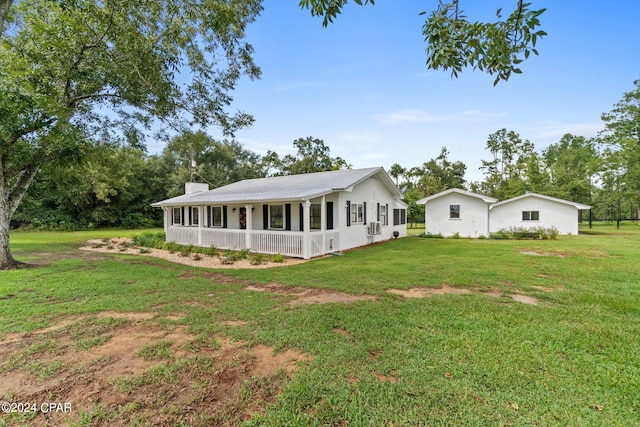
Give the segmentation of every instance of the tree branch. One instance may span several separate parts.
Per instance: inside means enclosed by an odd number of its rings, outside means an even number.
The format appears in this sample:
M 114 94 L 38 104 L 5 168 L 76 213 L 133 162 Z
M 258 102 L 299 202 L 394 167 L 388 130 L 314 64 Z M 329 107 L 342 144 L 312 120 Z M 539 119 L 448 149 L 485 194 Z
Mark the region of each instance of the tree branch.
M 1 37 L 4 31 L 6 20 L 8 13 L 9 9 L 10 9 L 13 2 L 13 0 L 0 0 L 0 37 Z

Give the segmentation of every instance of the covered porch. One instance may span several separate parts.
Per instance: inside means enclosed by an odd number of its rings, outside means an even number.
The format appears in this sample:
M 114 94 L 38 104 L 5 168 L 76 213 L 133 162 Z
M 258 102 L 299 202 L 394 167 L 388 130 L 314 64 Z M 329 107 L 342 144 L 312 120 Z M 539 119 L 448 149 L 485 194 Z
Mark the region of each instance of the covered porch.
M 204 247 L 214 246 L 220 249 L 239 250 L 248 249 L 252 251 L 269 254 L 277 254 L 306 259 L 324 255 L 340 249 L 339 235 L 338 230 L 333 230 L 333 203 L 323 196 L 312 201 L 307 200 L 301 203 L 292 203 L 288 201 L 273 201 L 269 203 L 253 204 L 209 205 L 178 207 L 163 207 L 164 212 L 166 240 L 187 245 L 191 244 Z
M 278 254 L 307 259 L 336 251 L 339 247 L 338 234 L 337 230 L 300 232 L 294 231 L 216 229 L 200 227 L 190 227 L 170 226 L 166 232 L 167 241 L 174 241 L 181 244 L 195 244 L 205 247 L 214 246 L 221 249 L 240 250 L 245 249 L 268 254 Z

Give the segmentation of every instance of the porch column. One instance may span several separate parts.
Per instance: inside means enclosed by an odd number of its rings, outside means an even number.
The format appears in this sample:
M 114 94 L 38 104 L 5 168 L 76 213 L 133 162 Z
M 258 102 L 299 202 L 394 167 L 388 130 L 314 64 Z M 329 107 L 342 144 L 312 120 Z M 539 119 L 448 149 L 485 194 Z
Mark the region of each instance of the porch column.
M 311 255 L 311 246 L 310 223 L 310 208 L 311 204 L 309 200 L 306 200 L 303 205 L 303 222 L 304 226 L 303 243 L 303 250 L 302 254 L 304 259 L 310 259 Z
M 198 206 L 198 240 L 198 246 L 202 246 L 202 235 L 204 219 L 204 207 L 202 206 Z
M 171 222 L 172 208 L 164 207 L 162 207 L 163 213 L 164 224 L 164 229 L 165 235 L 168 233 Z
M 250 250 L 252 247 L 252 240 L 253 224 L 252 226 L 253 218 L 253 214 L 252 210 L 254 205 L 245 205 L 246 213 L 246 218 L 245 241 L 245 248 Z
M 323 256 L 326 251 L 327 246 L 326 245 L 326 196 L 324 195 L 322 196 L 321 205 L 321 234 L 322 248 Z

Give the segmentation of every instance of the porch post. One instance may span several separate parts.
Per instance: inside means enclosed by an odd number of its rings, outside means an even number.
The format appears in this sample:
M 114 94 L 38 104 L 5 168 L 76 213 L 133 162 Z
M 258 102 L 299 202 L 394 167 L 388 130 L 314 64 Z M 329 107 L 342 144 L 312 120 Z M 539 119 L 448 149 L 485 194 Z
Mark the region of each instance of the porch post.
M 309 200 L 306 200 L 303 205 L 303 221 L 304 225 L 303 244 L 303 252 L 302 254 L 304 259 L 310 259 L 311 255 L 311 246 L 310 223 L 310 208 L 311 204 Z
M 198 246 L 202 246 L 202 234 L 204 218 L 203 212 L 204 210 L 203 206 L 198 206 Z
M 252 210 L 254 205 L 245 205 L 246 213 L 246 218 L 245 241 L 245 248 L 250 250 L 252 247 L 252 236 L 253 224 L 252 226 L 253 218 L 253 214 Z
M 326 252 L 326 200 L 326 196 L 324 195 L 322 196 L 321 205 L 321 234 L 322 248 L 323 256 Z
M 168 233 L 171 222 L 172 208 L 164 207 L 162 207 L 163 213 L 164 224 L 164 229 L 165 235 Z

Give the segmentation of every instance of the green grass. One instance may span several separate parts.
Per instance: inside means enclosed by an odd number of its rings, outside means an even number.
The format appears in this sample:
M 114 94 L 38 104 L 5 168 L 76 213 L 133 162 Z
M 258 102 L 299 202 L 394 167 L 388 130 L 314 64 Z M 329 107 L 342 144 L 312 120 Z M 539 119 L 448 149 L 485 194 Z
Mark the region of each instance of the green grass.
M 311 359 L 287 381 L 276 403 L 264 412 L 254 414 L 248 425 L 513 425 L 640 426 L 640 227 L 626 224 L 619 230 L 611 226 L 581 227 L 581 236 L 561 236 L 551 241 L 513 241 L 405 238 L 294 266 L 259 270 L 224 270 L 224 274 L 234 279 L 373 295 L 378 299 L 348 305 L 338 304 L 290 306 L 288 297 L 244 290 L 240 284 L 217 281 L 198 269 L 135 256 L 117 255 L 82 259 L 77 247 L 85 239 L 133 235 L 135 231 L 107 231 L 80 233 L 12 233 L 12 246 L 17 259 L 39 262 L 38 267 L 0 272 L 0 340 L 5 334 L 31 331 L 52 325 L 63 316 L 96 313 L 100 311 L 182 313 L 187 316 L 180 320 L 197 337 L 189 348 L 216 347 L 216 333 L 284 349 L 295 349 L 307 353 Z M 137 390 L 148 384 L 173 382 L 180 364 L 170 364 L 118 383 L 121 391 Z M 438 295 L 422 299 L 406 299 L 386 292 L 388 288 L 440 287 L 444 284 L 474 291 L 466 295 Z M 508 297 L 516 292 L 538 298 L 538 306 L 521 304 Z M 168 344 L 148 347 L 150 357 L 170 357 Z M 82 425 L 114 416 L 95 411 L 83 415 Z M 242 397 L 250 399 L 260 383 L 244 384 Z M 55 351 L 55 345 L 45 343 L 28 351 Z M 243 320 L 245 326 L 227 327 L 224 320 Z M 91 337 L 102 336 L 113 324 L 92 331 Z M 498 299 L 487 296 L 489 290 L 503 294 Z M 39 367 L 44 374 L 54 367 Z

